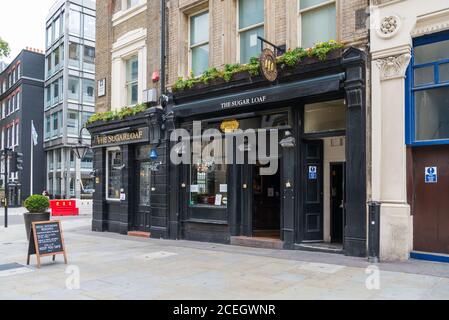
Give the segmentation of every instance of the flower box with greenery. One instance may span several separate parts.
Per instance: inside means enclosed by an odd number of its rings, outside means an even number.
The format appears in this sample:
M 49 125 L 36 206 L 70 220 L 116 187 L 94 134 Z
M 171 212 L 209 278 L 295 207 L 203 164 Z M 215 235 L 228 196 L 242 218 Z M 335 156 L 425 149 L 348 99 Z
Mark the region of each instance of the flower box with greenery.
M 172 87 L 172 92 L 177 95 L 182 95 L 183 92 L 187 92 L 191 90 L 201 90 L 206 88 L 219 87 L 225 83 L 231 82 L 237 84 L 240 82 L 262 81 L 259 57 L 253 57 L 248 64 L 227 64 L 221 69 L 214 67 L 207 69 L 202 75 L 195 77 L 192 75 L 186 79 L 180 77 Z M 290 50 L 277 58 L 277 63 L 281 74 L 288 74 L 298 68 L 312 64 L 340 58 L 344 44 L 331 40 L 331 41 L 318 43 L 312 48 L 305 49 L 301 48 Z M 140 104 L 132 107 L 125 107 L 119 110 L 94 114 L 88 121 L 88 126 L 98 122 L 110 122 L 116 120 L 121 120 L 140 114 L 149 108 L 144 104 Z
M 110 122 L 116 120 L 122 120 L 139 114 L 147 110 L 148 108 L 146 104 L 140 104 L 130 107 L 124 107 L 118 110 L 96 113 L 89 118 L 87 122 L 88 125 L 99 122 Z
M 24 220 L 26 231 L 28 241 L 29 241 L 31 228 L 33 222 L 48 221 L 50 220 L 50 213 L 48 209 L 50 205 L 49 199 L 45 196 L 41 195 L 32 195 L 25 200 L 24 205 L 28 212 L 24 213 Z
M 221 84 L 226 82 L 230 82 L 260 77 L 260 63 L 259 58 L 253 57 L 248 64 L 228 64 L 221 70 L 214 67 L 207 70 L 201 75 L 197 77 L 190 76 L 189 78 L 185 79 L 181 77 L 172 87 L 172 91 L 176 94 L 193 89 L 201 89 Z M 332 40 L 331 41 L 318 43 L 312 48 L 297 48 L 293 50 L 289 50 L 285 53 L 277 58 L 277 62 L 281 72 L 289 69 L 293 69 L 302 65 L 307 65 L 322 62 L 326 60 L 331 60 L 339 58 L 342 52 L 343 44 Z

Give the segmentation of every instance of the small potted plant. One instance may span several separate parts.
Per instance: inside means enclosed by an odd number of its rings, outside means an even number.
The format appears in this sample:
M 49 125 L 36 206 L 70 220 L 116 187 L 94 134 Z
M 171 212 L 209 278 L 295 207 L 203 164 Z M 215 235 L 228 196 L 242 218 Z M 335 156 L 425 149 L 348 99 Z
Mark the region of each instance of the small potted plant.
M 32 195 L 25 200 L 24 205 L 28 212 L 24 213 L 24 220 L 28 242 L 30 238 L 30 233 L 31 227 L 33 222 L 46 221 L 50 221 L 50 213 L 48 209 L 50 205 L 49 201 L 47 197 L 42 195 Z

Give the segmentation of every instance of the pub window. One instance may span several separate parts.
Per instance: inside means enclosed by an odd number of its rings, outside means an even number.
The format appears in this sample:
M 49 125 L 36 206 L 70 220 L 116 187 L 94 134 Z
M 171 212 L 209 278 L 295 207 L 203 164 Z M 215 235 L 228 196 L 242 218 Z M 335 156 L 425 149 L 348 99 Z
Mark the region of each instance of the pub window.
M 191 166 L 190 200 L 190 206 L 209 206 L 225 208 L 227 207 L 228 198 L 227 189 L 227 167 L 225 163 L 224 154 L 222 161 L 215 161 L 218 159 L 213 155 L 208 159 L 202 159 L 200 163 L 195 164 Z M 208 143 L 209 142 L 204 142 L 202 150 Z
M 336 15 L 336 0 L 299 0 L 299 12 L 300 40 L 299 42 L 303 48 L 312 48 L 316 42 L 323 42 L 331 40 L 336 40 L 336 32 L 337 28 Z
M 346 109 L 345 105 L 344 100 L 337 100 L 333 101 L 330 101 L 306 105 L 304 112 L 304 133 L 316 133 L 332 131 L 336 131 L 345 130 L 346 126 Z
M 107 165 L 106 170 L 107 168 L 106 177 L 106 190 L 107 200 L 112 200 L 116 201 L 120 200 L 121 188 L 121 180 L 123 164 L 122 153 L 120 148 L 107 149 Z
M 410 131 L 407 135 L 407 142 L 410 144 L 422 145 L 429 144 L 441 143 L 445 144 L 449 143 L 449 111 L 447 107 L 449 104 L 449 32 L 445 32 L 434 35 L 415 39 L 414 42 L 412 65 L 409 69 L 410 96 L 408 100 L 410 103 L 407 114 Z
M 209 11 L 205 11 L 198 14 L 194 15 L 190 17 L 190 69 L 194 76 L 198 76 L 208 69 L 209 65 Z
M 251 57 L 255 57 L 260 55 L 260 43 L 257 36 L 264 37 L 264 0 L 238 0 L 238 31 L 240 47 L 240 58 L 239 56 L 240 63 L 244 64 L 249 62 Z
M 128 105 L 134 105 L 138 103 L 138 69 L 139 65 L 138 60 L 138 55 L 132 57 L 126 61 L 126 85 L 127 99 Z

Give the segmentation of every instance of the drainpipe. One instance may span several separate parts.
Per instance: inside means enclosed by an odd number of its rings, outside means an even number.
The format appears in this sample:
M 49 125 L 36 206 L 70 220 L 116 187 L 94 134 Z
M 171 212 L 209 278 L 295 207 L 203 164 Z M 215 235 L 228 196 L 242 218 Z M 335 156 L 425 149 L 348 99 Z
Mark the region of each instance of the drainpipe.
M 161 73 L 160 78 L 161 92 L 161 96 L 166 94 L 166 2 L 165 0 L 161 0 L 161 54 L 161 58 L 160 56 L 161 64 Z

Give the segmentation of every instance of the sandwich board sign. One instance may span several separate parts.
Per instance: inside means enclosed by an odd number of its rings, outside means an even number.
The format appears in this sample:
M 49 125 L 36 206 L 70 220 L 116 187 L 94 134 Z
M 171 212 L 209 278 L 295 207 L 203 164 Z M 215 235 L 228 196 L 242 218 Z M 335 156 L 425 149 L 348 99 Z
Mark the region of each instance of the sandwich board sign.
M 61 225 L 61 221 L 47 221 L 43 222 L 34 222 L 32 223 L 27 260 L 27 265 L 30 265 L 30 255 L 36 255 L 39 269 L 41 265 L 41 257 L 53 256 L 53 261 L 55 261 L 57 255 L 63 255 L 65 264 L 67 264 L 67 259 Z

